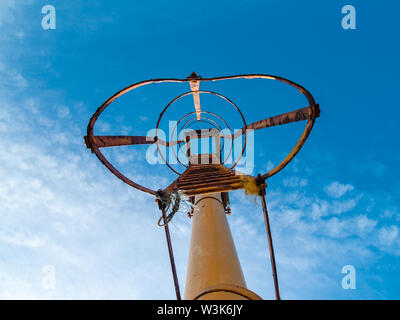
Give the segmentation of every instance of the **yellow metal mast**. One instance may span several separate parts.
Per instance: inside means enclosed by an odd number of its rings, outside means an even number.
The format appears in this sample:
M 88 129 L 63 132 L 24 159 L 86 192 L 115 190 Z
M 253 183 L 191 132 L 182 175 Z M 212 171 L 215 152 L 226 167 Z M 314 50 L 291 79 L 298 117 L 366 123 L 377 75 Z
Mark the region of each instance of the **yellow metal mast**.
M 220 193 L 215 193 L 206 195 L 199 195 L 195 197 L 195 201 L 197 208 L 192 219 L 192 229 L 185 290 L 184 299 L 221 300 L 260 299 L 257 295 L 253 293 L 246 288 L 246 284 L 229 226 Z

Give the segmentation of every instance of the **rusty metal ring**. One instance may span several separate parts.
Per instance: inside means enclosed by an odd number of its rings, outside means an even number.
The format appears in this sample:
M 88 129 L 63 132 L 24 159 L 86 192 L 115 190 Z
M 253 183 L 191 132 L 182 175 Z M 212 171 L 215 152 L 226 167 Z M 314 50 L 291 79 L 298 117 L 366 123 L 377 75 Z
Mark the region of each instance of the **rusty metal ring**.
M 191 125 L 196 122 L 200 122 L 202 121 L 208 123 L 217 129 L 220 129 L 220 131 L 224 131 L 223 130 L 219 124 L 214 120 L 205 116 L 201 115 L 201 120 L 197 120 L 196 116 L 188 120 L 183 124 L 181 129 L 177 135 L 177 139 L 179 140 L 179 136 L 181 131 L 187 127 L 185 126 Z M 223 121 L 229 130 L 231 134 L 231 137 L 233 137 L 232 131 L 230 127 L 224 119 L 220 116 L 211 112 L 207 111 L 200 111 L 200 113 L 204 113 L 211 114 Z M 174 127 L 170 138 L 172 138 L 174 133 L 177 128 L 177 127 L 181 121 L 190 115 L 194 115 L 198 112 L 191 112 L 186 115 L 180 119 Z M 183 166 L 187 168 L 187 166 L 182 163 L 178 158 L 178 157 L 175 153 L 174 148 L 172 148 L 174 155 L 179 163 Z M 233 140 L 232 138 L 230 150 L 228 156 L 228 158 L 231 153 L 233 148 Z M 225 145 L 225 139 L 224 141 L 221 149 L 222 151 Z M 183 152 L 179 145 L 178 147 L 181 152 Z M 224 161 L 220 163 L 224 165 L 225 159 L 223 159 Z M 213 124 L 209 122 L 213 122 L 215 124 Z
M 233 149 L 233 134 L 232 130 L 226 121 L 223 117 L 216 114 L 212 112 L 203 110 L 199 112 L 201 114 L 203 113 L 210 114 L 221 120 L 229 130 L 231 137 L 232 137 L 231 142 L 230 150 L 227 157 L 228 159 Z M 180 122 L 187 118 L 188 116 L 193 115 L 198 113 L 196 112 L 191 112 L 187 114 L 180 118 L 174 127 L 170 138 L 174 137 L 173 136 L 173 134 L 177 128 Z M 205 118 L 206 119 L 211 120 L 211 119 L 201 116 L 201 118 Z M 225 160 L 224 158 L 223 161 L 220 163 L 224 164 Z M 177 135 L 177 139 L 179 139 L 179 132 Z M 172 150 L 175 155 L 175 152 L 173 148 L 172 149 Z M 183 126 L 188 122 L 187 120 Z
M 185 129 L 189 129 L 190 126 L 195 123 L 202 122 L 209 124 L 214 128 L 219 130 L 220 131 L 222 130 L 221 126 L 215 121 L 206 117 L 201 117 L 200 121 L 195 117 L 188 120 L 183 124 L 181 129 L 178 133 L 177 136 L 179 140 L 180 133 Z M 173 148 L 172 149 L 174 154 L 178 162 L 183 166 L 187 168 L 188 168 L 188 165 L 183 164 L 178 158 L 178 156 L 175 152 Z M 178 151 L 178 155 L 179 153 L 179 152 L 183 152 L 181 145 L 177 145 Z
M 110 104 L 121 96 L 137 88 L 151 84 L 172 83 L 188 83 L 194 79 L 189 77 L 185 79 L 167 78 L 150 79 L 138 82 L 128 86 L 114 94 L 101 105 L 92 116 L 87 127 L 87 145 L 108 170 L 125 183 L 137 189 L 150 194 L 155 195 L 156 191 L 141 185 L 128 178 L 116 169 L 104 156 L 101 152 L 99 147 L 94 142 L 94 126 L 100 115 Z M 282 77 L 265 74 L 242 74 L 244 75 L 225 76 L 221 77 L 205 78 L 198 77 L 195 79 L 201 82 L 230 80 L 239 79 L 266 79 L 279 81 L 287 84 L 295 88 L 305 95 L 309 103 L 309 107 L 311 108 L 311 115 L 304 131 L 294 148 L 280 164 L 266 173 L 262 177 L 265 179 L 270 177 L 282 170 L 294 157 L 299 151 L 304 144 L 310 133 L 313 127 L 315 120 L 319 113 L 319 108 L 310 92 L 300 85 Z
M 226 130 L 227 128 L 230 132 L 231 137 L 233 137 L 233 135 L 232 131 L 230 127 L 223 118 L 218 116 L 224 123 L 227 127 Z M 225 129 L 222 129 L 220 125 L 215 121 L 207 117 L 202 117 L 202 119 L 208 120 L 213 122 L 216 123 L 221 132 Z M 227 157 L 228 159 L 233 149 L 233 139 L 230 140 L 232 140 L 231 143 L 230 150 Z M 224 139 L 220 148 L 221 152 L 224 150 L 225 146 L 225 139 Z M 222 162 L 221 160 L 221 164 L 224 164 L 225 162 L 225 157 Z M 185 125 L 189 120 L 183 125 L 182 126 L 184 129 Z M 192 121 L 194 122 L 189 124 L 190 125 L 191 125 L 197 121 Z M 195 118 L 190 119 L 193 120 L 195 120 Z M 213 115 L 217 116 L 216 114 Z M 215 126 L 212 127 L 216 128 Z M 197 120 L 199 121 L 201 120 Z
M 221 94 L 212 91 L 202 90 L 198 90 L 196 91 L 192 91 L 186 92 L 178 96 L 168 103 L 162 111 L 159 116 L 156 126 L 156 137 L 158 137 L 158 131 L 161 120 L 164 114 L 169 107 L 174 103 L 185 96 L 193 94 L 193 92 L 199 93 L 203 93 L 215 95 L 225 100 L 233 106 L 239 113 L 242 119 L 243 124 L 245 129 L 244 133 L 245 139 L 241 153 L 238 158 L 230 168 L 233 169 L 238 163 L 242 157 L 246 148 L 247 138 L 247 126 L 246 121 L 239 107 L 232 101 L 228 98 Z M 180 175 L 165 159 L 163 156 L 159 146 L 158 139 L 156 139 L 157 148 L 160 155 L 166 165 L 174 172 L 179 175 Z

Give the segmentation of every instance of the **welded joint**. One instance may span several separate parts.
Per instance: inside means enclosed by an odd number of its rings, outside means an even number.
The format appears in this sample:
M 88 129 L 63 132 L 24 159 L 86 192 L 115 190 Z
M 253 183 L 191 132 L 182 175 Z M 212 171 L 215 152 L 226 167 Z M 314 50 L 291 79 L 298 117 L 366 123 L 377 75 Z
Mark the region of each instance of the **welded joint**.
M 196 72 L 192 72 L 190 76 L 187 77 L 187 80 L 194 80 L 194 81 L 202 79 L 201 76 L 197 75 Z
M 258 174 L 255 180 L 256 183 L 259 188 L 259 195 L 261 196 L 265 196 L 266 192 L 267 183 L 266 183 L 265 179 L 262 178 L 261 174 Z
M 90 149 L 93 154 L 94 152 L 92 146 L 87 136 L 84 136 L 84 141 L 87 148 L 88 149 Z
M 166 193 L 161 189 L 159 189 L 158 191 L 157 189 L 155 201 L 158 205 L 158 206 L 161 211 L 166 209 L 168 202 L 168 198 Z

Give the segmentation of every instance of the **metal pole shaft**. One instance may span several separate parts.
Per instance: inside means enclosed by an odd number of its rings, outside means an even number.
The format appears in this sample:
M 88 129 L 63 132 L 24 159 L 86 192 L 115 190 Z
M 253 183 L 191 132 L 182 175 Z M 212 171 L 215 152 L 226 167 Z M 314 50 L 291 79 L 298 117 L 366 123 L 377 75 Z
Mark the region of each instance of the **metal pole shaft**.
M 168 224 L 166 218 L 166 214 L 164 209 L 162 209 L 162 213 L 164 225 L 169 254 L 171 266 L 174 282 L 175 289 L 177 300 L 181 300 L 181 296 L 180 292 L 178 279 L 177 274 L 174 257 L 173 252 L 170 235 Z
M 209 195 L 196 195 L 195 200 L 195 204 L 197 207 L 192 219 L 192 227 L 185 288 L 184 299 L 194 299 L 201 294 L 201 299 L 208 300 L 212 299 L 221 300 L 227 299 L 232 300 L 243 299 L 243 296 L 233 292 L 228 292 L 225 290 L 227 285 L 233 286 L 242 292 L 246 289 L 246 284 L 235 247 L 220 194 L 216 193 Z M 210 289 L 215 289 L 217 286 L 219 290 L 215 292 L 204 293 Z
M 278 280 L 276 266 L 274 251 L 271 232 L 270 227 L 267 208 L 266 204 L 265 195 L 263 194 L 259 197 L 261 197 L 265 222 L 267 234 L 269 247 L 270 257 L 274 282 L 276 300 L 281 300 L 280 298 Z

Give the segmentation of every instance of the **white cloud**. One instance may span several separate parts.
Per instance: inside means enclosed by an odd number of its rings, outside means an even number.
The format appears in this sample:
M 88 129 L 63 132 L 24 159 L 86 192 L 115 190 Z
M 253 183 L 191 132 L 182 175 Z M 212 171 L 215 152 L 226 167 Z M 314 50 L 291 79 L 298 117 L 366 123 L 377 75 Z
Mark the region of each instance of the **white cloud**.
M 136 191 L 122 183 L 104 168 L 100 163 L 83 145 L 84 128 L 76 128 L 76 115 L 71 111 L 70 116 L 59 120 L 46 117 L 45 106 L 38 100 L 26 99 L 22 94 L 12 98 L 6 95 L 6 91 L 0 89 L 0 100 L 3 107 L 0 111 L 0 123 L 5 127 L 0 144 L 0 220 L 0 249 L 2 253 L 0 264 L 1 285 L 0 298 L 25 298 L 29 299 L 56 298 L 174 298 L 174 293 L 169 282 L 163 281 L 170 278 L 168 256 L 162 229 L 156 226 L 159 213 L 152 197 Z M 49 263 L 57 268 L 57 288 L 54 292 L 44 290 L 41 286 L 41 268 Z M 140 171 L 139 180 L 149 182 L 165 182 L 156 175 L 147 176 Z M 176 251 L 177 261 L 184 265 L 185 253 L 178 247 Z M 19 85 L 9 84 L 14 85 L 13 90 L 19 94 Z M 171 226 L 174 238 L 179 230 Z M 180 237 L 186 243 L 185 230 Z M 157 265 L 151 262 L 157 258 Z M 5 81 L 3 73 L 0 80 Z
M 365 215 L 360 215 L 360 216 L 356 218 L 356 225 L 360 233 L 364 233 L 372 231 L 377 224 L 378 221 L 376 220 L 370 219 Z
M 324 187 L 324 190 L 328 196 L 335 198 L 339 198 L 346 194 L 348 192 L 354 190 L 354 186 L 349 184 L 342 184 L 337 181 L 335 181 Z
M 2 0 L 0 3 L 0 26 L 4 23 L 12 23 L 14 20 L 14 12 L 16 5 L 16 1 L 14 0 Z
M 329 236 L 337 238 L 343 238 L 347 236 L 349 231 L 347 222 L 345 221 L 340 220 L 336 217 L 333 217 L 325 222 L 324 225 L 326 233 Z
M 12 69 L 8 68 L 3 65 L 2 66 L 2 71 L 3 75 L 0 79 L 0 87 L 11 88 L 16 87 L 21 88 L 25 88 L 28 86 L 28 82 L 19 72 L 14 69 Z
M 316 219 L 320 218 L 329 214 L 329 204 L 327 201 L 323 200 L 318 202 L 316 202 L 312 204 L 312 209 L 311 214 L 312 218 Z
M 392 225 L 388 227 L 382 227 L 379 231 L 378 236 L 381 244 L 385 246 L 391 245 L 395 240 L 399 241 L 398 237 L 399 231 L 397 226 L 393 225 Z
M 357 197 L 349 199 L 343 200 L 336 200 L 332 201 L 331 207 L 331 211 L 335 214 L 340 214 L 353 210 L 356 206 L 358 202 L 362 197 L 362 195 L 358 195 Z
M 0 241 L 6 243 L 10 245 L 31 248 L 37 248 L 42 247 L 44 246 L 46 242 L 37 235 L 35 235 L 31 236 L 26 234 L 20 233 L 9 234 L 2 232 L 0 232 Z
M 96 123 L 96 130 L 100 133 L 104 133 L 102 134 L 109 132 L 111 128 L 111 125 L 107 122 L 100 120 L 99 119 Z
M 66 117 L 70 116 L 70 109 L 68 107 L 64 106 L 59 106 L 57 109 L 58 116 L 63 119 L 64 118 L 68 118 Z
M 302 188 L 308 185 L 308 180 L 303 178 L 298 178 L 300 177 L 292 176 L 294 177 L 286 178 L 283 180 L 283 184 L 288 187 L 295 188 Z
M 273 162 L 269 160 L 268 160 L 266 165 L 264 167 L 265 170 L 263 170 L 267 172 L 271 170 L 275 167 L 275 166 Z

